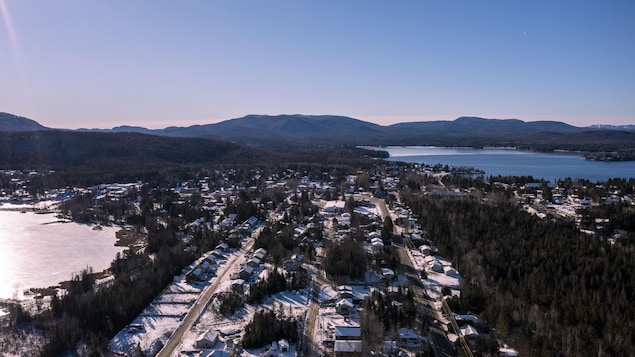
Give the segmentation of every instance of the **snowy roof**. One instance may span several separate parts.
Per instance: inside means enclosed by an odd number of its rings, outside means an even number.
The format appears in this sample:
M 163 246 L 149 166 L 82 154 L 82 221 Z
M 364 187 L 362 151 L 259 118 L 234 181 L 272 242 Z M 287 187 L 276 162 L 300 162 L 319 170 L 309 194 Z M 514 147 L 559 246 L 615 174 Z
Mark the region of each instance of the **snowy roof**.
M 341 298 L 343 299 L 339 299 L 336 303 L 336 306 L 346 305 L 350 307 L 353 307 L 354 305 L 351 298 Z
M 208 341 L 213 343 L 217 341 L 219 336 L 219 331 L 217 330 L 209 330 L 201 333 L 198 337 L 196 341 Z
M 336 340 L 334 344 L 334 352 L 339 353 L 341 353 L 362 352 L 362 343 L 361 341 L 349 340 Z
M 360 337 L 361 339 L 361 328 L 357 326 L 358 327 L 350 326 L 336 326 L 335 329 L 335 333 L 336 339 L 339 337 Z
M 280 339 L 282 340 L 278 341 L 279 348 L 282 350 L 283 349 L 288 349 L 289 347 L 289 342 L 285 339 Z
M 371 240 L 371 244 L 374 245 L 379 245 L 383 246 L 384 244 L 381 238 L 372 238 Z
M 382 275 L 385 276 L 390 275 L 394 276 L 395 274 L 393 270 L 388 268 L 382 268 L 381 271 L 382 271 Z
M 469 325 L 466 325 L 460 328 L 461 332 L 461 335 L 466 336 L 478 336 L 479 334 L 477 330 L 473 326 Z

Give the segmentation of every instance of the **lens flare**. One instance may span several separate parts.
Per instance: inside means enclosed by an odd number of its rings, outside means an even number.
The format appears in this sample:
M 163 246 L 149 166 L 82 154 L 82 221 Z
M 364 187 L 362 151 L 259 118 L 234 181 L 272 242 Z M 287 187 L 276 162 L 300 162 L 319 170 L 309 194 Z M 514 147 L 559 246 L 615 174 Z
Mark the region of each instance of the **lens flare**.
M 15 52 L 17 49 L 17 40 L 14 29 L 8 9 L 5 0 L 0 0 L 0 12 L 2 16 L 11 45 Z

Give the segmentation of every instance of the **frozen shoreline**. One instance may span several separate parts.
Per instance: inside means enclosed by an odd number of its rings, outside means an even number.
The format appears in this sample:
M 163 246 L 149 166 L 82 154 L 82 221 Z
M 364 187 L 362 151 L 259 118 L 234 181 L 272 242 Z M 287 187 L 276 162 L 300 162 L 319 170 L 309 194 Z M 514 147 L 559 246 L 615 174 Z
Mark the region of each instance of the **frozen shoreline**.
M 126 248 L 115 246 L 116 232 L 122 228 L 118 226 L 104 226 L 94 230 L 95 224 L 80 224 L 71 222 L 50 214 L 36 214 L 32 212 L 20 213 L 33 205 L 17 205 L 4 203 L 0 212 L 0 243 L 4 247 L 0 253 L 0 299 L 21 300 L 27 299 L 25 292 L 33 288 L 39 289 L 55 286 L 62 282 L 72 280 L 73 274 L 77 274 L 89 266 L 97 273 L 109 268 L 117 252 L 122 252 Z

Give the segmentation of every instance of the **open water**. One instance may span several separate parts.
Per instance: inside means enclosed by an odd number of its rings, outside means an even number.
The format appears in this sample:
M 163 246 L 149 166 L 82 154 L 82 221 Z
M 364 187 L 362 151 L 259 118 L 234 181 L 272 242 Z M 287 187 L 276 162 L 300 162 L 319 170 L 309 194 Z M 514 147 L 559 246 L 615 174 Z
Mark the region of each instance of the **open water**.
M 537 179 L 543 178 L 552 182 L 566 177 L 587 179 L 593 181 L 605 181 L 611 178 L 635 178 L 635 161 L 609 162 L 584 160 L 581 154 L 571 153 L 541 153 L 507 149 L 484 149 L 413 146 L 403 147 L 391 146 L 389 147 L 366 147 L 370 149 L 385 150 L 390 154 L 389 160 L 401 161 L 415 163 L 424 163 L 430 165 L 441 164 L 451 166 L 471 167 L 485 171 L 485 176 L 526 176 L 530 175 Z

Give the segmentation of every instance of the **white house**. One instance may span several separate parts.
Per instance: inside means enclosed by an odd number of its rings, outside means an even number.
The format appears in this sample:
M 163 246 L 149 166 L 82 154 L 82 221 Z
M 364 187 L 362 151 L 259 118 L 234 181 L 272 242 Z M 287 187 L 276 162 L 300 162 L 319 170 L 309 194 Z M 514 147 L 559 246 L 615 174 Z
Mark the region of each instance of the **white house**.
M 195 342 L 195 347 L 199 349 L 212 349 L 218 341 L 219 337 L 219 330 L 208 330 L 201 333 L 197 338 Z
M 377 254 L 383 251 L 384 247 L 384 245 L 383 241 L 379 238 L 373 238 L 371 241 L 371 247 L 373 254 Z
M 334 352 L 338 355 L 356 355 L 362 353 L 361 328 L 358 326 L 335 326 L 335 335 Z
M 325 212 L 329 212 L 336 213 L 343 212 L 345 208 L 345 201 L 342 201 L 339 200 L 335 201 L 327 201 L 323 209 Z
M 278 346 L 281 352 L 288 352 L 289 350 L 289 342 L 285 339 L 280 339 L 282 340 L 278 341 Z

